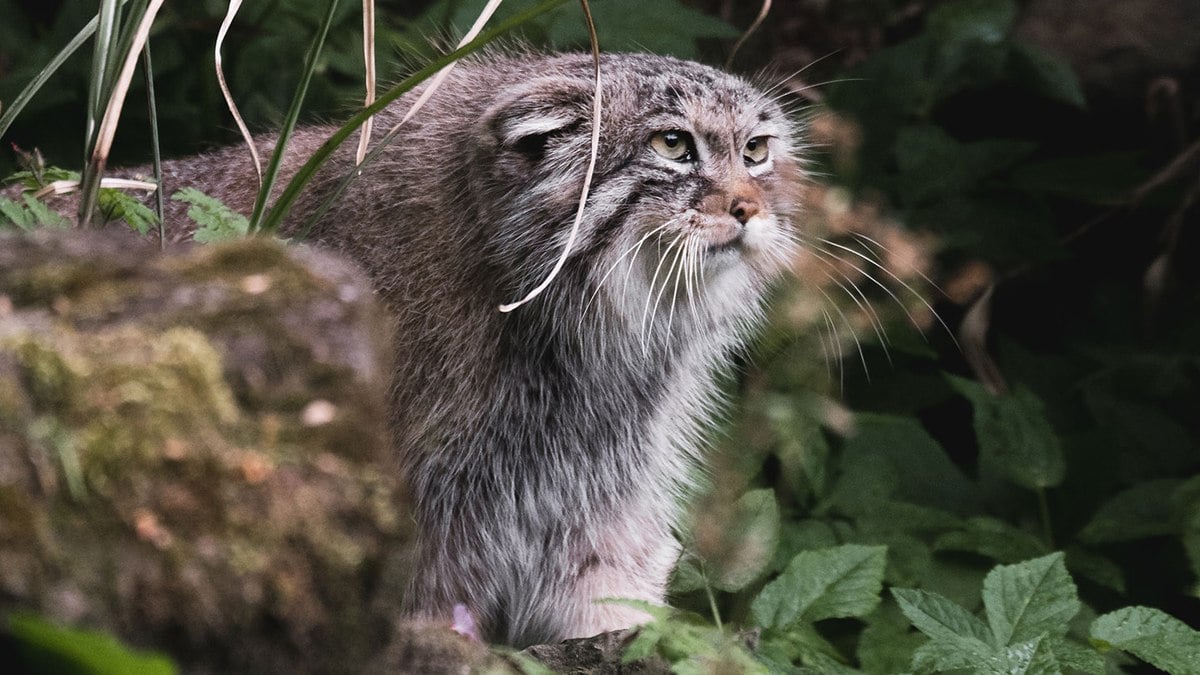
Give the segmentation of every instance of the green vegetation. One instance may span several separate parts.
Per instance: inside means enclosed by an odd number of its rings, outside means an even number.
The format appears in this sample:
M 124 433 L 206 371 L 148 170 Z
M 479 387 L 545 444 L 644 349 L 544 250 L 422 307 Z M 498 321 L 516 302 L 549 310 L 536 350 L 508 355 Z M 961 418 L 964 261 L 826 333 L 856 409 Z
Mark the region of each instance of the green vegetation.
M 645 607 L 656 619 L 628 645 L 627 659 L 659 654 L 678 672 L 930 673 L 1200 673 L 1200 426 L 1200 298 L 1180 243 L 1187 218 L 1195 219 L 1195 161 L 1165 172 L 1197 133 L 1162 142 L 1152 121 L 1128 113 L 1143 103 L 1087 90 L 1066 63 L 1015 37 L 1020 7 L 1014 0 L 917 1 L 917 18 L 891 27 L 882 45 L 844 67 L 835 55 L 817 64 L 825 106 L 809 110 L 823 184 L 811 191 L 807 262 L 797 264 L 798 284 L 780 291 L 773 322 L 738 377 L 735 415 L 724 432 L 713 494 L 698 506 L 672 586 L 674 610 Z M 305 110 L 327 118 L 361 95 L 357 8 L 287 0 L 247 11 L 227 43 L 229 81 L 253 129 L 279 124 L 301 78 L 295 37 L 329 29 L 324 51 L 313 59 Z M 158 19 L 175 40 L 153 39 L 160 125 L 170 153 L 191 152 L 229 124 L 207 66 L 189 55 L 207 54 L 224 8 L 172 3 Z M 600 0 L 593 6 L 604 49 L 644 48 L 709 60 L 738 33 L 728 25 L 676 0 L 643 3 L 637 10 Z M 0 79 L 0 101 L 8 101 L 86 22 L 95 4 L 65 1 L 53 21 L 42 23 L 1 0 L 0 53 L 14 64 Z M 399 81 L 403 59 L 425 65 L 434 55 L 428 37 L 462 33 L 484 3 L 478 0 L 437 0 L 412 16 L 380 16 L 379 43 L 403 58 L 381 58 L 381 81 Z M 60 83 L 82 78 L 88 64 L 70 59 L 5 137 L 38 144 L 56 163 L 73 166 L 81 134 L 59 133 L 86 103 L 81 90 Z M 538 44 L 578 47 L 587 35 L 570 4 L 522 24 L 526 39 Z M 249 223 L 201 194 L 180 194 L 194 208 L 198 240 L 227 238 L 249 230 Z M 132 104 L 113 161 L 148 155 L 151 124 Z M 901 2 L 849 1 L 830 22 L 883 22 Z M 36 202 L 4 199 L 0 214 L 23 229 L 56 220 Z M 738 62 L 766 62 L 778 40 L 768 34 Z M 496 22 L 536 3 L 506 2 Z

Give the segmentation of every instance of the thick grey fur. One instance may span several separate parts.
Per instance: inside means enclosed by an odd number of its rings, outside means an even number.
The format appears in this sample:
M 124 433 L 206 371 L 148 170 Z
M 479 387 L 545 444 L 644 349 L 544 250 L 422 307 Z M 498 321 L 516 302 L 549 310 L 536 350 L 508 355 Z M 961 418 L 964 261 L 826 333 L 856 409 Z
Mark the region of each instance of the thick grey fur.
M 701 453 L 704 428 L 717 412 L 714 378 L 758 318 L 764 289 L 786 263 L 802 174 L 799 140 L 784 112 L 767 94 L 740 79 L 694 63 L 656 56 L 615 54 L 602 57 L 603 109 L 599 158 L 580 235 L 561 274 L 538 299 L 506 315 L 496 307 L 521 298 L 544 278 L 560 254 L 574 215 L 589 154 L 593 81 L 591 56 L 495 52 L 462 62 L 386 152 L 358 178 L 312 233 L 310 240 L 345 253 L 366 267 L 396 319 L 396 369 L 393 399 L 395 442 L 415 500 L 422 539 L 408 607 L 414 613 L 448 620 L 458 602 L 469 608 L 485 638 L 519 646 L 584 636 L 637 623 L 646 615 L 627 606 L 593 602 L 607 596 L 659 602 L 679 549 L 672 531 Z M 247 152 L 233 148 L 167 164 L 166 193 L 192 185 L 248 213 L 255 184 Z M 697 139 L 696 162 L 674 162 L 653 150 L 654 133 L 687 130 Z M 351 163 L 349 146 L 316 181 L 294 213 L 307 216 Z M 285 166 L 292 171 L 330 132 L 328 128 L 301 129 Z M 748 168 L 743 147 L 756 136 L 769 136 L 769 160 Z M 390 129 L 415 98 L 415 91 L 379 115 L 375 129 Z

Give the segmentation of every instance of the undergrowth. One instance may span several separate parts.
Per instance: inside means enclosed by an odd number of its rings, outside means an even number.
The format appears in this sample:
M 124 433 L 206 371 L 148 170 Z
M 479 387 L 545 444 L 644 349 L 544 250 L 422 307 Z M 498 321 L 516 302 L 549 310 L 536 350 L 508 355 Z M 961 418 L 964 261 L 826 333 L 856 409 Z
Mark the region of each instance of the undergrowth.
M 1200 582 L 1200 349 L 1197 297 L 1184 275 L 1151 286 L 1149 273 L 1177 259 L 1170 228 L 1195 212 L 1186 190 L 1195 173 L 1161 174 L 1175 154 L 1146 150 L 1138 138 L 1098 135 L 1106 121 L 1067 65 L 1013 37 L 1019 6 L 1011 0 L 951 0 L 923 13 L 920 21 L 861 62 L 832 73 L 821 118 L 834 132 L 815 150 L 829 189 L 822 193 L 827 211 L 881 220 L 936 237 L 936 275 L 944 293 L 924 283 L 948 327 L 917 315 L 927 335 L 919 335 L 880 282 L 846 269 L 873 310 L 846 296 L 837 314 L 847 325 L 796 319 L 805 289 L 791 289 L 737 383 L 737 410 L 724 436 L 713 496 L 698 507 L 672 582 L 672 609 L 638 605 L 656 618 L 628 644 L 627 661 L 658 654 L 677 672 L 946 673 L 1200 673 Z M 251 15 L 259 38 L 233 37 L 233 86 L 253 124 L 281 116 L 293 94 L 275 75 L 296 31 L 315 32 L 321 8 L 285 0 L 269 14 Z M 604 48 L 635 46 L 695 58 L 738 35 L 731 26 L 673 0 L 646 3 L 638 10 L 601 0 L 593 7 Z M 356 92 L 356 18 L 345 3 L 330 14 L 328 45 L 314 61 L 310 109 L 329 111 Z M 431 59 L 430 37 L 463 30 L 484 3 L 438 0 L 417 16 L 383 18 L 379 38 L 410 59 Z M 164 115 L 228 127 L 216 106 L 184 116 L 184 93 L 201 86 L 179 47 L 163 44 L 157 72 L 177 79 L 158 101 Z M 184 191 L 201 242 L 239 236 L 253 229 L 250 220 L 201 194 Z M 526 40 L 577 48 L 586 33 L 568 6 L 523 24 Z M 25 54 L 0 92 L 4 101 L 50 54 L 45 44 L 71 34 L 62 15 L 44 42 L 5 27 Z M 28 195 L 0 201 L 0 226 L 66 225 Z M 138 201 L 101 188 L 100 210 L 145 232 L 155 223 Z M 197 15 L 211 21 L 223 11 L 166 6 L 163 25 L 186 32 Z M 861 249 L 882 262 L 898 245 L 857 231 Z M 66 93 L 29 109 L 53 119 L 79 102 Z M 49 169 L 18 177 L 38 186 L 79 176 Z M 78 26 L 93 6 L 67 2 Z M 1002 106 L 1013 111 L 1001 128 L 987 112 Z M 190 128 L 178 150 L 190 151 L 202 132 Z M 145 124 L 134 122 L 132 139 L 146 138 Z M 497 18 L 528 5 L 511 2 Z M 2 14 L 33 20 L 6 6 Z

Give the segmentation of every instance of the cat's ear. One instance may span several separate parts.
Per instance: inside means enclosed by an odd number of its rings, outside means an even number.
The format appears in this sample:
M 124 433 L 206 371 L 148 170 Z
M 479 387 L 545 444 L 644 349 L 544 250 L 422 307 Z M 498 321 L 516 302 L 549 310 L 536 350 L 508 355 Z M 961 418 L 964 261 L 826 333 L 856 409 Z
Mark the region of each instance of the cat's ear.
M 593 91 L 590 83 L 564 77 L 548 76 L 534 79 L 513 89 L 485 114 L 486 124 L 498 147 L 519 153 L 533 160 L 541 159 L 551 138 L 572 131 L 590 118 Z

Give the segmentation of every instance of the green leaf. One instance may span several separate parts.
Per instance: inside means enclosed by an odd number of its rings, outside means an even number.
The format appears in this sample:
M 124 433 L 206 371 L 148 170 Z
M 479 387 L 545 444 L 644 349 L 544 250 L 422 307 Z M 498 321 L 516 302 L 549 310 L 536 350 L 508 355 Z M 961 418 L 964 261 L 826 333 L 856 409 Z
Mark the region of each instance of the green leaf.
M 237 213 L 221 202 L 194 188 L 185 188 L 172 195 L 171 199 L 189 204 L 187 216 L 200 226 L 193 234 L 193 240 L 202 243 L 209 243 L 228 240 L 246 236 L 249 230 L 249 220 L 244 216 Z
M 819 549 L 836 546 L 839 542 L 839 538 L 829 523 L 820 520 L 810 519 L 796 521 L 792 520 L 782 522 L 780 541 L 772 566 L 772 570 L 783 571 L 799 551 Z
M 766 488 L 747 492 L 735 504 L 734 514 L 727 527 L 732 544 L 721 558 L 707 561 L 712 567 L 711 579 L 715 588 L 727 591 L 738 591 L 759 577 L 770 563 L 778 545 L 780 529 L 780 516 L 773 489 Z
M 101 188 L 98 194 L 97 205 L 101 212 L 110 220 L 119 220 L 123 221 L 139 234 L 144 236 L 154 226 L 158 224 L 158 219 L 154 211 L 143 204 L 136 198 L 120 190 L 109 188 Z
M 986 675 L 1061 675 L 1059 664 L 1044 634 L 1034 639 L 1009 646 L 991 657 L 980 671 Z
M 911 205 L 923 203 L 943 196 L 965 192 L 977 186 L 985 179 L 1013 165 L 1033 152 L 1037 145 L 1030 142 L 992 139 L 967 143 L 959 142 L 936 125 L 908 126 L 899 131 L 893 152 L 900 171 L 897 181 L 897 188 L 903 201 Z
M 1080 644 L 1064 638 L 1050 640 L 1049 645 L 1058 663 L 1062 667 L 1080 671 L 1094 675 L 1102 675 L 1105 671 L 1106 666 L 1104 656 L 1091 647 Z
M 856 650 L 856 655 L 862 670 L 868 673 L 896 673 L 905 671 L 911 663 L 914 652 L 926 640 L 921 634 L 910 630 L 909 622 L 902 613 L 896 603 L 885 601 L 879 608 L 865 619 L 867 624 L 860 635 Z
M 123 675 L 129 673 L 144 675 L 172 675 L 178 671 L 167 657 L 132 650 L 118 642 L 114 637 L 98 632 L 63 628 L 30 614 L 17 614 L 10 617 L 8 627 L 23 654 L 36 663 L 43 665 L 46 672 L 64 672 L 91 675 Z
M 1094 544 L 1129 541 L 1176 533 L 1178 529 L 1178 522 L 1171 496 L 1183 482 L 1178 480 L 1153 480 L 1140 483 L 1120 492 L 1102 504 L 1078 535 L 1081 541 Z
M 37 225 L 61 228 L 66 228 L 70 227 L 71 223 L 69 219 L 52 210 L 43 202 L 32 195 L 27 193 L 22 195 L 25 206 L 29 211 Z
M 860 517 L 868 517 L 878 512 L 879 505 L 898 501 L 952 512 L 970 509 L 978 500 L 974 485 L 950 459 L 943 448 L 914 417 L 861 413 L 854 416 L 853 432 L 846 440 L 843 450 L 842 478 L 836 487 L 832 498 L 843 512 Z
M 630 663 L 650 657 L 656 652 L 658 644 L 662 637 L 662 632 L 652 623 L 639 628 L 635 637 L 626 647 L 622 654 L 621 663 Z
M 976 382 L 948 375 L 951 385 L 974 404 L 974 427 L 981 450 L 981 459 L 1021 486 L 1035 490 L 1055 486 L 1061 483 L 1065 475 L 1066 465 L 1060 439 L 1046 418 L 1041 400 L 1031 391 L 1019 384 L 1009 395 L 993 395 Z
M 943 534 L 936 539 L 934 545 L 935 550 L 944 551 L 960 551 L 974 553 L 985 556 L 999 563 L 1013 563 L 1049 553 L 1045 544 L 1037 537 L 1032 534 L 998 519 L 985 517 L 978 517 L 967 520 L 963 529 Z
M 27 231 L 32 229 L 37 225 L 31 214 L 22 205 L 4 197 L 0 197 L 0 225 L 5 225 Z
M 1004 40 L 1016 20 L 1018 9 L 1015 0 L 956 0 L 942 5 L 930 13 L 927 22 L 927 30 L 940 40 L 965 40 L 976 41 L 988 44 L 998 44 Z
M 1011 46 L 1006 39 L 1017 16 L 1017 7 L 1014 0 L 956 0 L 942 5 L 929 14 L 927 30 L 932 46 L 930 64 L 930 78 L 939 83 L 940 95 L 944 97 L 957 89 L 961 85 L 987 83 L 1000 77 Z
M 991 631 L 983 621 L 959 605 L 939 594 L 917 589 L 900 589 L 893 588 L 892 593 L 904 614 L 918 630 L 935 640 L 949 640 L 953 638 L 974 639 L 985 643 L 990 642 L 992 635 Z
M 1061 552 L 1013 565 L 997 566 L 984 579 L 983 598 L 986 614 L 997 646 L 1008 646 L 1033 640 L 1044 634 L 1058 638 L 1066 634 L 1068 623 L 1078 612 L 1081 606 L 1077 596 L 1076 588 L 1065 567 Z
M 684 556 L 675 567 L 670 582 L 670 594 L 681 594 L 703 589 L 708 583 L 706 576 L 701 570 L 694 556 L 689 554 Z
M 981 669 L 995 654 L 995 650 L 988 644 L 974 638 L 953 637 L 939 640 L 931 640 L 917 649 L 913 654 L 912 667 L 916 672 L 928 672 L 963 669 Z
M 760 647 L 760 652 L 775 661 L 792 663 L 798 661 L 824 675 L 831 675 L 857 672 L 845 665 L 845 657 L 809 623 L 795 623 L 782 630 L 769 630 L 765 632 Z
M 838 547 L 798 553 L 780 576 L 766 585 L 754 600 L 750 608 L 758 626 L 772 628 L 782 627 L 799 620 L 815 621 L 828 618 L 862 616 L 872 611 L 879 602 L 886 559 L 886 547 L 878 546 L 844 545 Z
M 1035 91 L 1049 98 L 1081 109 L 1086 107 L 1086 100 L 1081 84 L 1070 66 L 1058 58 L 1029 45 L 1016 42 L 1010 53 L 1011 65 L 1016 81 L 1029 83 Z
M 1125 573 L 1119 565 L 1109 558 L 1078 546 L 1070 546 L 1065 550 L 1067 567 L 1074 577 L 1082 577 L 1123 595 L 1126 591 Z
M 22 203 L 0 196 L 0 226 L 16 227 L 22 230 L 29 231 L 44 226 L 65 228 L 70 226 L 70 221 L 53 210 L 29 193 L 22 193 Z
M 1200 633 L 1172 616 L 1154 608 L 1135 606 L 1121 609 L 1098 617 L 1091 626 L 1090 637 L 1093 644 L 1103 651 L 1113 648 L 1121 649 L 1173 675 L 1194 675 L 1200 671 Z

